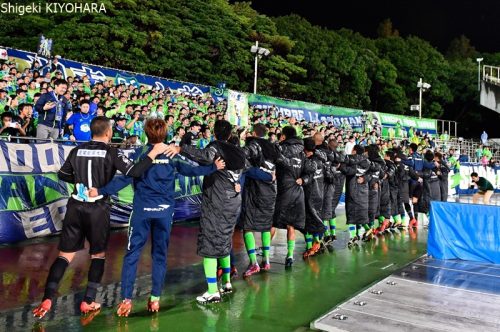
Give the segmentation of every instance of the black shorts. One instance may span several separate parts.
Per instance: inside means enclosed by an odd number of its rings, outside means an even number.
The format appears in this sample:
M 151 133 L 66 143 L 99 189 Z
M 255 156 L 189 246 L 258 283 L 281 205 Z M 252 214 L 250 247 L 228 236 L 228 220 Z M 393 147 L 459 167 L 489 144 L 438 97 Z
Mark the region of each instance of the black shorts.
M 62 232 L 59 245 L 59 251 L 71 253 L 84 249 L 85 238 L 88 240 L 90 245 L 89 254 L 93 255 L 105 251 L 107 247 L 110 231 L 110 206 L 105 201 L 92 203 L 82 202 L 69 198 L 67 206 L 67 210 L 63 222 Z

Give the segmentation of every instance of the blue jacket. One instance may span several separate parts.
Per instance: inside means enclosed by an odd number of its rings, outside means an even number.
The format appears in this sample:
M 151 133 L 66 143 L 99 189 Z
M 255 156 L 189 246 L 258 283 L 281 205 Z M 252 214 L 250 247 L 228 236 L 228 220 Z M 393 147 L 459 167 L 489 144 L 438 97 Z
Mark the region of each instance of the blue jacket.
M 38 114 L 38 124 L 42 124 L 54 128 L 58 128 L 60 129 L 64 127 L 66 113 L 71 109 L 70 104 L 65 97 L 59 95 L 59 101 L 54 92 L 48 92 L 42 95 L 41 95 L 35 105 L 35 110 Z M 44 105 L 51 101 L 56 102 L 56 105 L 52 109 L 46 110 L 43 109 Z
M 175 204 L 174 193 L 175 195 L 175 171 L 185 176 L 195 176 L 208 175 L 218 170 L 214 164 L 207 166 L 195 166 L 182 156 L 177 156 L 170 158 L 164 155 L 159 155 L 153 162 L 152 166 L 147 169 L 141 177 L 137 178 L 125 177 L 116 177 L 112 181 L 102 188 L 98 189 L 100 195 L 111 195 L 116 193 L 128 185 L 133 183 L 135 189 L 133 205 L 133 213 L 152 218 L 164 216 L 166 210 L 170 208 L 172 212 Z M 144 158 L 153 146 L 149 145 L 142 149 L 138 149 L 136 153 L 140 159 Z M 138 160 L 136 158 L 131 159 Z
M 435 167 L 434 163 L 426 161 L 420 153 L 414 152 L 413 154 L 409 155 L 407 159 L 403 160 L 403 164 L 412 167 L 414 171 L 418 172 L 422 172 L 425 169 L 434 169 Z

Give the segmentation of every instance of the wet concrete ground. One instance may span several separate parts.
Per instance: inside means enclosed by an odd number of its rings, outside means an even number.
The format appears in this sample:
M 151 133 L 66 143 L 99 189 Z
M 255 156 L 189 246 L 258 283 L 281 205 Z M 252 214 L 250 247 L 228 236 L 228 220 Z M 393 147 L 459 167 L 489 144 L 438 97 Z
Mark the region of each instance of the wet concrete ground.
M 223 303 L 204 306 L 197 305 L 194 298 L 205 291 L 206 287 L 201 260 L 196 254 L 197 223 L 174 225 L 169 253 L 167 278 L 161 300 L 161 312 L 153 315 L 145 311 L 146 301 L 150 288 L 150 251 L 149 244 L 143 251 L 136 284 L 133 314 L 127 318 L 120 318 L 115 315 L 116 306 L 119 300 L 121 266 L 127 238 L 125 229 L 112 232 L 107 258 L 103 286 L 98 298 L 103 304 L 101 312 L 90 322 L 80 317 L 79 308 L 87 280 L 88 256 L 85 250 L 79 253 L 68 269 L 51 312 L 39 323 L 31 315 L 32 307 L 40 301 L 49 267 L 57 255 L 57 237 L 24 243 L 17 246 L 0 248 L 0 330 L 10 331 L 127 331 L 307 331 L 311 322 L 338 304 L 419 257 L 426 252 L 427 231 L 423 229 L 411 233 L 405 231 L 388 234 L 352 249 L 347 249 L 347 232 L 341 231 L 335 245 L 335 250 L 304 261 L 301 256 L 305 243 L 299 235 L 296 247 L 296 261 L 291 271 L 285 270 L 286 236 L 284 232 L 279 232 L 273 243 L 271 254 L 272 269 L 246 279 L 240 278 L 248 262 L 240 231 L 235 232 L 234 247 L 240 277 L 233 281 L 234 293 L 224 298 Z M 339 228 L 344 228 L 341 218 Z M 261 236 L 256 236 L 258 246 Z

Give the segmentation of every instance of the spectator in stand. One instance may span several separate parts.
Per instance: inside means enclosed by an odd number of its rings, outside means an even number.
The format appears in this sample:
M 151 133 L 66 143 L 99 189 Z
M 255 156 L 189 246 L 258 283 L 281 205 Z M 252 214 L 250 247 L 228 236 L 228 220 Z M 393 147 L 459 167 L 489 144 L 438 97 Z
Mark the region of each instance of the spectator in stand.
M 166 121 L 168 127 L 167 136 L 166 138 L 167 142 L 171 142 L 172 141 L 175 134 L 174 123 L 174 116 L 170 114 L 165 117 L 165 121 Z
M 126 124 L 126 129 L 129 130 L 131 137 L 133 136 L 141 142 L 143 143 L 145 142 L 144 131 L 144 120 L 141 114 L 141 110 L 135 110 L 131 119 L 127 125 Z M 136 143 L 131 143 L 134 144 Z
M 20 105 L 19 105 L 18 109 L 19 111 L 19 115 L 16 119 L 16 123 L 17 121 L 21 126 L 25 133 L 25 136 L 32 137 L 36 136 L 36 131 L 34 121 L 32 117 L 33 115 L 33 106 L 30 104 L 25 103 Z M 24 140 L 24 142 L 28 143 L 29 141 L 28 140 Z
M 4 112 L 9 110 L 12 99 L 11 98 L 8 94 L 6 90 L 3 88 L 1 88 L 1 84 L 0 85 L 0 114 Z M 4 81 L 2 82 L 6 82 L 7 81 Z M 3 81 L 0 81 L 0 84 L 1 82 Z
M 488 137 L 488 133 L 487 135 L 486 131 L 482 131 L 484 132 L 481 135 L 481 141 L 483 145 L 487 145 Z
M 9 112 L 5 112 L 1 114 L 2 126 L 0 129 L 0 136 L 15 136 L 13 137 L 21 136 L 25 136 L 25 132 L 20 123 L 13 121 L 14 117 L 13 113 Z
M 125 127 L 126 123 L 127 120 L 125 116 L 121 114 L 115 116 L 115 123 L 113 127 L 113 135 L 111 141 L 113 143 L 124 143 L 128 138 L 130 136 L 128 132 Z
M 63 95 L 65 94 L 69 84 L 64 80 L 56 80 L 54 83 L 55 87 L 53 91 L 47 92 L 40 97 L 35 105 L 35 110 L 39 115 L 37 131 L 37 138 L 41 138 L 43 139 L 48 138 L 57 139 L 62 133 L 62 129 L 64 126 L 64 121 L 66 114 L 70 109 L 68 104 L 69 102 Z
M 197 121 L 192 121 L 190 125 L 190 129 L 189 130 L 184 136 L 182 139 L 181 145 L 188 144 L 188 145 L 197 146 L 197 142 L 199 131 L 200 133 L 201 126 L 199 122 Z
M 70 116 L 66 122 L 71 133 L 70 138 L 71 141 L 90 141 L 91 137 L 90 124 L 92 120 L 95 116 L 90 113 L 90 105 L 88 101 L 85 100 L 80 103 L 80 112 L 74 113 Z
M 176 129 L 176 134 L 173 138 L 172 141 L 174 142 L 175 146 L 180 146 L 180 143 L 182 139 L 186 132 L 185 131 L 184 127 L 181 126 Z
M 211 131 L 209 127 L 207 126 L 203 126 L 201 130 L 202 136 L 203 137 L 198 140 L 198 145 L 196 146 L 200 149 L 202 149 L 204 148 L 213 141 L 213 136 L 211 135 Z
M 350 136 L 348 141 L 345 145 L 345 147 L 344 151 L 346 155 L 351 155 L 354 147 L 356 145 L 355 138 L 354 136 Z
M 481 162 L 483 166 L 486 170 L 486 168 L 489 164 L 490 159 L 492 158 L 492 154 L 490 150 L 489 151 L 489 147 L 486 146 L 483 148 Z
M 61 74 L 64 70 L 63 66 L 59 63 L 59 59 L 62 57 L 60 55 L 56 55 L 53 59 L 51 64 L 50 65 L 50 73 L 52 73 L 56 71 L 60 71 Z

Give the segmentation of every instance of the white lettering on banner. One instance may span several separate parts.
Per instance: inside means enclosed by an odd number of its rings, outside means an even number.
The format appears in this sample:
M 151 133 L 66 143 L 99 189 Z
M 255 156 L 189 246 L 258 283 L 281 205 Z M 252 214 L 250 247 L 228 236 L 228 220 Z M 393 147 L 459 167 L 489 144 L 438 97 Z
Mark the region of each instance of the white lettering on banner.
M 38 144 L 35 149 L 37 154 L 40 168 L 43 172 L 56 172 L 61 168 L 59 157 L 57 144 L 51 143 L 46 143 L 44 144 Z M 53 159 L 51 164 L 48 163 L 47 156 L 47 152 L 52 154 Z
M 156 89 L 161 90 L 165 90 L 165 89 L 164 85 L 160 82 L 156 81 L 155 84 Z
M 66 211 L 67 199 L 63 199 L 50 204 L 45 207 L 38 208 L 30 211 L 18 212 L 20 218 L 23 226 L 24 232 L 27 238 L 31 238 L 45 236 L 54 233 L 54 229 L 59 232 L 62 228 L 62 224 Z M 51 223 L 54 227 L 50 227 Z
M 77 156 L 80 157 L 98 157 L 103 158 L 106 156 L 107 152 L 106 150 L 95 150 L 81 149 L 77 151 Z
M 106 80 L 106 76 L 103 72 L 99 70 L 95 71 L 88 67 L 82 65 L 81 69 L 76 68 L 72 67 L 70 68 L 76 76 L 82 77 L 86 75 L 96 81 L 102 82 Z
M 200 88 L 199 88 L 196 86 L 189 87 L 188 85 L 183 85 L 183 87 L 178 89 L 178 93 L 183 93 L 183 92 L 194 96 L 198 95 L 202 95 L 203 93 Z
M 31 173 L 34 168 L 33 161 L 32 148 L 29 144 L 24 144 L 12 143 L 8 145 L 8 150 L 11 167 L 11 172 L 15 173 L 16 172 L 24 172 Z M 24 165 L 18 163 L 18 151 L 24 160 Z

